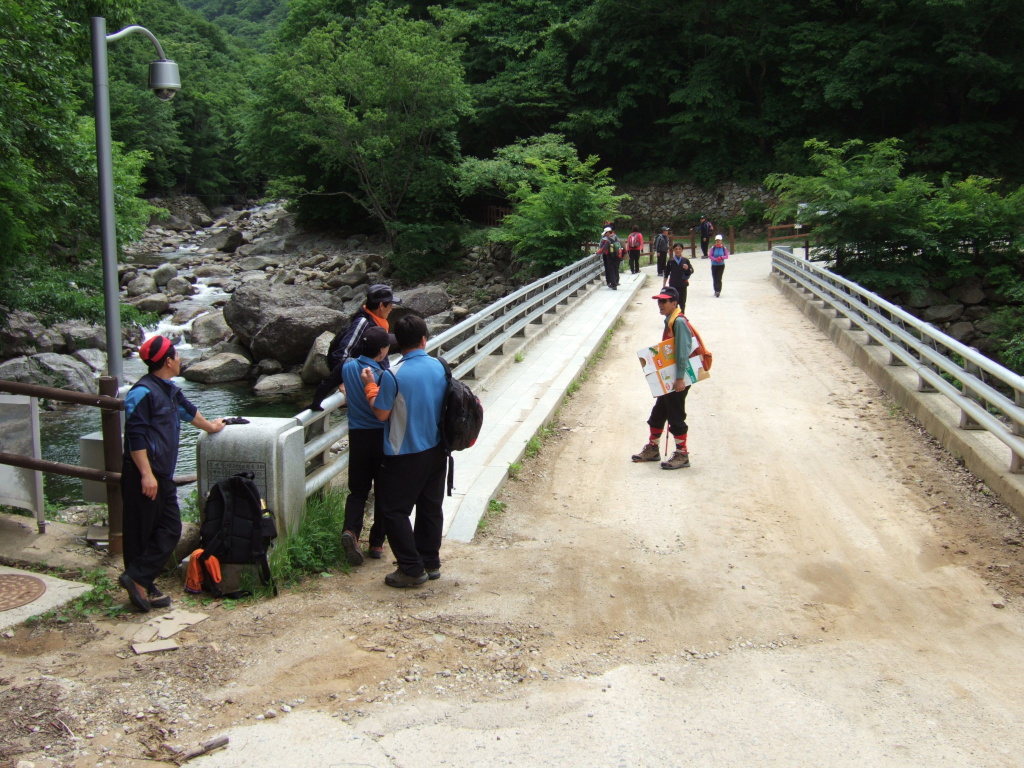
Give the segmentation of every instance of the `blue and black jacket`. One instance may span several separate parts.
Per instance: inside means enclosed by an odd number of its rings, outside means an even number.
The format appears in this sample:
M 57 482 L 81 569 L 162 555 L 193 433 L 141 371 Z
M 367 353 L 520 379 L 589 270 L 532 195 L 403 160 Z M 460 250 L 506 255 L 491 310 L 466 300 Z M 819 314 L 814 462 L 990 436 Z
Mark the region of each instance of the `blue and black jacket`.
M 125 426 L 125 460 L 131 461 L 131 451 L 146 449 L 153 475 L 169 478 L 173 476 L 178 456 L 181 420 L 191 422 L 198 412 L 197 407 L 190 402 L 179 387 L 172 382 L 147 373 L 130 389 L 125 398 L 126 421 Z

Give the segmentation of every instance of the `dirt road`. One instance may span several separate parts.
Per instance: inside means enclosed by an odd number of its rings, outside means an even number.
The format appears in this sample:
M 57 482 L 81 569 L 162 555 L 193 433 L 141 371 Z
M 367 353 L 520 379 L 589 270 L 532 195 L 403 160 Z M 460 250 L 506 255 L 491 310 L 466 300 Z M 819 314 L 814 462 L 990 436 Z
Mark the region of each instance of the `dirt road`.
M 161 656 L 131 657 L 124 636 L 140 619 L 17 634 L 0 642 L 0 707 L 22 704 L 60 714 L 76 742 L 59 728 L 21 737 L 36 765 L 170 765 L 176 749 L 227 732 L 229 747 L 189 764 L 207 768 L 261 765 L 475 766 L 479 765 L 698 766 L 1024 766 L 1022 537 L 1019 524 L 974 480 L 890 406 L 877 389 L 769 285 L 765 255 L 741 255 L 729 260 L 722 299 L 712 298 L 707 261 L 698 261 L 687 312 L 715 353 L 713 376 L 688 396 L 692 468 L 671 472 L 628 461 L 645 440 L 650 399 L 638 371 L 634 350 L 660 336 L 658 312 L 645 289 L 541 450 L 504 492 L 505 509 L 471 545 L 445 544 L 442 578 L 417 590 L 393 591 L 381 583 L 389 561 L 313 581 L 272 601 L 233 609 L 208 605 L 211 619 L 182 635 L 182 650 Z

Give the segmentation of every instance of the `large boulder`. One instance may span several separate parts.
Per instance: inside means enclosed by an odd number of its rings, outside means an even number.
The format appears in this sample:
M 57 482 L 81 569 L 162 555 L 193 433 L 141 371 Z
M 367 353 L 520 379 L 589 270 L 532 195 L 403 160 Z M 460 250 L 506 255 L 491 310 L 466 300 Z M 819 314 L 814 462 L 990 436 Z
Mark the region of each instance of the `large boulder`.
M 87 349 L 95 349 L 106 350 L 106 333 L 103 327 L 79 321 L 68 321 L 55 326 L 52 330 L 60 334 L 63 339 L 67 353 L 73 353 L 78 350 Z
M 41 348 L 40 342 L 44 340 L 45 329 L 33 314 L 26 312 L 13 312 L 9 315 L 7 324 L 0 323 L 0 353 L 6 356 L 17 356 L 52 351 L 53 346 L 50 342 L 47 349 Z
M 265 324 L 273 311 L 292 308 L 301 308 L 324 307 L 339 310 L 343 307 L 337 298 L 326 292 L 306 288 L 275 284 L 262 279 L 243 283 L 232 295 L 224 309 L 224 318 L 243 344 L 250 344 L 257 331 Z M 304 356 L 309 344 L 302 352 Z
M 261 377 L 253 388 L 253 392 L 257 395 L 266 395 L 297 391 L 302 389 L 303 385 L 303 381 L 298 374 L 290 373 L 280 373 Z
M 130 281 L 127 287 L 127 295 L 131 298 L 157 293 L 158 289 L 156 281 L 150 275 L 141 275 Z
M 93 369 L 84 362 L 73 357 L 52 353 L 43 353 L 27 357 L 20 357 L 0 364 L 0 379 L 4 379 L 85 393 L 96 394 L 98 389 Z
M 922 288 L 909 291 L 903 303 L 908 307 L 916 309 L 921 309 L 935 305 L 948 305 L 950 302 L 948 297 L 935 289 L 929 288 Z
M 190 296 L 196 292 L 192 284 L 186 277 L 176 276 L 167 281 L 165 289 L 167 294 L 171 295 Z
M 347 316 L 340 311 L 322 307 L 299 307 L 273 310 L 268 314 L 266 322 L 262 325 L 253 337 L 250 347 L 254 356 L 258 360 L 270 356 L 285 365 L 303 364 L 308 352 L 319 335 L 327 331 L 335 331 L 347 321 Z
M 351 288 L 367 282 L 367 273 L 363 271 L 352 271 L 333 275 L 328 279 L 327 283 L 329 287 L 334 288 L 347 287 Z
M 964 306 L 960 304 L 943 304 L 941 305 L 931 306 L 925 309 L 922 314 L 922 319 L 931 323 L 944 323 L 953 322 L 959 319 L 962 315 L 964 311 Z
M 950 297 L 957 302 L 968 305 L 975 305 L 985 301 L 985 293 L 981 286 L 980 281 L 973 281 L 956 286 L 949 291 Z
M 404 315 L 414 313 L 426 318 L 447 311 L 452 301 L 443 285 L 426 285 L 409 290 L 398 291 L 397 295 L 402 301 L 402 305 L 396 305 L 392 313 L 394 321 Z
M 81 349 L 73 353 L 73 357 L 83 362 L 90 367 L 93 371 L 101 374 L 105 374 L 108 360 L 105 352 L 95 349 Z
M 214 311 L 196 318 L 192 325 L 190 336 L 191 342 L 194 346 L 209 347 L 232 336 L 232 331 L 224 319 L 222 311 Z
M 247 378 L 251 369 L 251 363 L 242 355 L 229 353 L 221 353 L 207 360 L 193 364 L 181 373 L 186 380 L 207 384 L 212 384 L 243 380 Z
M 170 309 L 170 305 L 168 297 L 164 294 L 160 293 L 154 293 L 137 299 L 131 302 L 137 308 L 141 311 L 161 315 L 169 313 Z
M 152 277 L 158 286 L 165 286 L 173 278 L 178 277 L 178 270 L 172 263 L 164 263 L 153 272 Z
M 300 374 L 302 381 L 308 384 L 316 384 L 323 380 L 330 372 L 327 360 L 327 354 L 331 341 L 335 338 L 335 333 L 329 331 L 321 334 L 317 337 L 309 351 Z
M 946 330 L 947 335 L 963 343 L 969 343 L 977 334 L 975 327 L 972 323 L 964 321 L 960 321 L 951 324 Z
M 251 255 L 238 260 L 233 263 L 241 270 L 246 271 L 265 270 L 268 266 L 275 267 L 280 266 L 280 259 L 276 259 L 265 256 Z
M 230 253 L 234 252 L 237 248 L 245 243 L 245 239 L 243 233 L 237 229 L 229 228 L 225 229 L 208 237 L 203 246 L 210 249 Z
M 232 269 L 228 266 L 217 264 L 205 264 L 194 268 L 193 273 L 197 278 L 214 277 L 230 277 L 233 273 Z

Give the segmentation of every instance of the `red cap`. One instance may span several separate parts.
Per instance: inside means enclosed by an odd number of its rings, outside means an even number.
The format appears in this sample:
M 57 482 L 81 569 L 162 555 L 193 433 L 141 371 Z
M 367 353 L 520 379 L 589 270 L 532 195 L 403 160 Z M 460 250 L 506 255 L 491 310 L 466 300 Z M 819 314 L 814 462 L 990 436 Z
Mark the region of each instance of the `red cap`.
M 156 335 L 146 340 L 139 348 L 139 356 L 145 362 L 151 364 L 159 363 L 168 353 L 173 347 L 172 342 L 164 336 Z

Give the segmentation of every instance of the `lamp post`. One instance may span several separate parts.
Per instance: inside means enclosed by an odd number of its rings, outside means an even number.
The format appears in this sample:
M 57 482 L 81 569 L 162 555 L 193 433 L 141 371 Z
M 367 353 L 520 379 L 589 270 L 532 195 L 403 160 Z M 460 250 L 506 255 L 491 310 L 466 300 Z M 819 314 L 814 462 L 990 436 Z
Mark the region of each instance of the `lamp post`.
M 116 239 L 112 153 L 110 126 L 107 53 L 107 43 L 137 32 L 149 37 L 160 59 L 149 64 L 149 87 L 161 100 L 170 100 L 181 87 L 177 64 L 167 59 L 159 42 L 153 34 L 141 26 L 130 26 L 110 35 L 106 35 L 106 20 L 102 17 L 91 17 L 93 70 L 102 262 L 108 369 L 108 374 L 122 384 L 123 368 L 121 352 L 121 327 L 119 305 L 119 288 L 117 276 Z
M 116 396 L 124 375 L 121 351 L 121 329 L 117 270 L 112 149 L 110 128 L 107 44 L 135 32 L 141 33 L 148 37 L 156 49 L 159 59 L 149 65 L 149 88 L 162 100 L 170 100 L 181 87 L 177 64 L 166 59 L 162 47 L 153 34 L 141 26 L 131 26 L 107 36 L 105 17 L 91 17 L 91 27 L 100 223 L 108 371 L 108 377 L 100 380 L 103 394 Z M 119 483 L 107 483 L 108 521 L 108 550 L 111 555 L 123 554 L 123 509 Z M 116 472 L 121 470 L 120 416 L 111 412 L 111 420 L 104 416 L 104 461 L 106 470 Z

